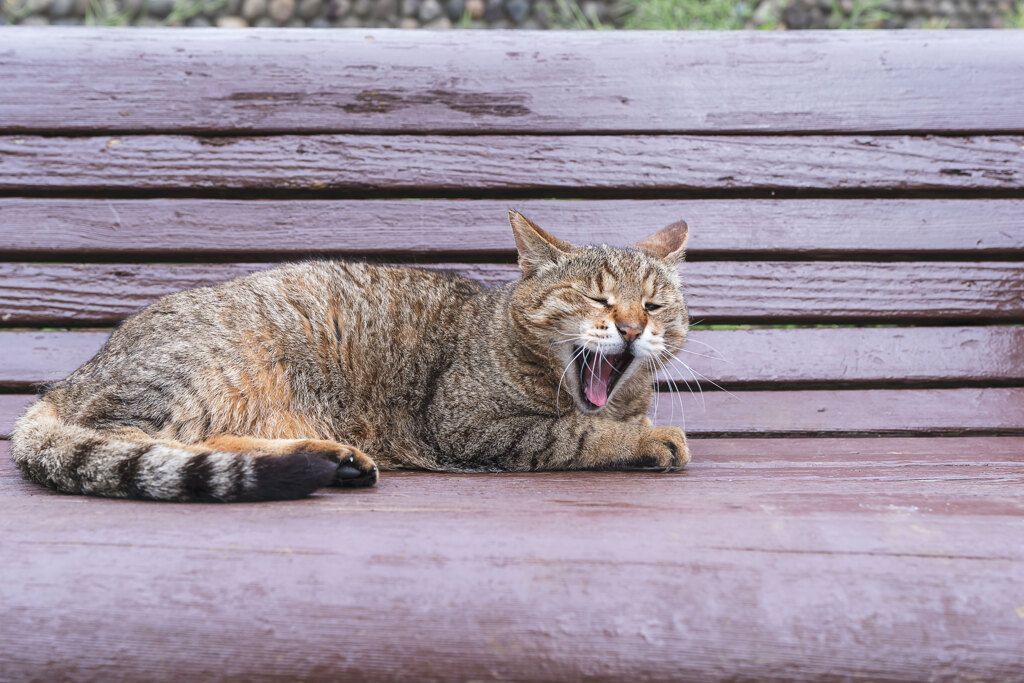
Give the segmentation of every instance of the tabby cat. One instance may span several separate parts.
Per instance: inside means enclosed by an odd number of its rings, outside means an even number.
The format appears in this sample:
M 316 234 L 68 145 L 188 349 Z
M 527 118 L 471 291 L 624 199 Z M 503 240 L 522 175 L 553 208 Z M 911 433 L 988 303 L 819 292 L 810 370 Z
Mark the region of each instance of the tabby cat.
M 523 277 L 490 290 L 469 279 L 438 271 L 336 261 L 294 263 L 220 284 L 165 296 L 125 322 L 92 360 L 52 387 L 16 422 L 11 453 L 25 477 L 62 492 L 171 501 L 251 501 L 302 497 L 325 485 L 373 486 L 380 467 L 462 472 L 645 467 L 677 470 L 690 460 L 684 433 L 676 427 L 653 427 L 648 419 L 654 367 L 682 346 L 689 326 L 677 270 L 687 237 L 686 223 L 675 223 L 628 249 L 571 245 L 552 236 L 515 211 L 509 212 Z

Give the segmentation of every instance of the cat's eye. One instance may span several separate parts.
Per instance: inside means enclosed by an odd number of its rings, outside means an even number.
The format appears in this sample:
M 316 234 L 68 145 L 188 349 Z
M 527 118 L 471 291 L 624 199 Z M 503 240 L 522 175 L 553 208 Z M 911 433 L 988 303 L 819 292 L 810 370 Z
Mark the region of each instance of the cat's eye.
M 649 302 L 645 304 L 645 311 L 652 312 L 661 309 L 663 306 L 659 304 Z
M 584 295 L 589 299 L 599 304 L 604 306 L 608 306 L 608 299 L 601 297 L 596 297 L 588 295 Z

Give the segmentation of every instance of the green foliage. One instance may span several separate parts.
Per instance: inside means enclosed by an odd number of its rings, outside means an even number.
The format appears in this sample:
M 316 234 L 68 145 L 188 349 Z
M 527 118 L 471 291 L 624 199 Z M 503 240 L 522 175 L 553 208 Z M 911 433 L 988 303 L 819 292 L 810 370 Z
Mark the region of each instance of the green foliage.
M 883 22 L 890 18 L 891 14 L 880 7 L 886 0 L 853 0 L 849 14 L 844 12 L 838 0 L 832 0 L 832 9 L 829 19 L 829 28 L 836 29 L 854 29 L 877 28 L 881 26 Z
M 114 0 L 89 0 L 86 11 L 85 24 L 89 26 L 121 26 L 128 25 L 131 21 L 131 14 L 127 11 L 120 11 Z
M 1020 0 L 1016 4 L 1011 12 L 1005 17 L 1004 24 L 1004 28 L 1020 29 L 1024 29 L 1024 0 Z
M 117 0 L 89 0 L 86 12 L 85 21 L 86 25 L 95 26 L 125 26 L 133 23 L 132 13 L 127 10 L 120 10 Z M 162 20 L 161 25 L 179 25 L 205 12 L 211 12 L 215 11 L 224 5 L 227 0 L 176 0 L 169 14 Z
M 168 25 L 176 23 L 184 23 L 202 13 L 215 11 L 225 4 L 227 0 L 177 0 L 168 16 L 162 21 L 162 25 Z
M 688 30 L 729 30 L 744 29 L 752 12 L 751 6 L 747 3 L 734 0 L 628 0 L 633 10 L 626 20 L 625 27 L 631 29 Z
M 614 28 L 605 26 L 595 17 L 593 18 L 589 17 L 584 13 L 576 0 L 557 0 L 556 7 L 556 20 L 563 28 L 579 30 L 603 30 L 607 28 Z

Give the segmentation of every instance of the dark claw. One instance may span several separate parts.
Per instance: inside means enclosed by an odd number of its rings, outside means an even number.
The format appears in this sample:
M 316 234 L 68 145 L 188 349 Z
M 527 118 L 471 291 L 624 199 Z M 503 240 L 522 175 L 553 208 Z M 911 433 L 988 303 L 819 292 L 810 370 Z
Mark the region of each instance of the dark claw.
M 657 460 L 652 456 L 643 456 L 629 463 L 630 467 L 643 468 L 651 468 L 657 466 Z
M 366 487 L 373 486 L 377 480 L 377 468 L 375 464 L 370 471 L 362 471 L 350 465 L 343 465 L 338 468 L 335 480 L 337 485 L 345 487 Z
M 363 476 L 363 472 L 356 468 L 351 466 L 344 465 L 339 467 L 336 474 L 336 478 L 339 480 L 345 480 L 354 479 Z

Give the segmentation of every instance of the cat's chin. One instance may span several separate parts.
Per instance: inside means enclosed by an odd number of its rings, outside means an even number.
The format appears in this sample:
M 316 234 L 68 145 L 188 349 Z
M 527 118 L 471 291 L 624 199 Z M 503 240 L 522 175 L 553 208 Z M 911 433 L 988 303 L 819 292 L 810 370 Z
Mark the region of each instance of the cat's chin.
M 628 348 L 619 353 L 611 354 L 600 354 L 584 347 L 575 347 L 574 352 L 575 375 L 577 380 L 576 403 L 583 411 L 591 414 L 600 412 L 608 402 L 618 384 L 630 371 L 636 357 Z

